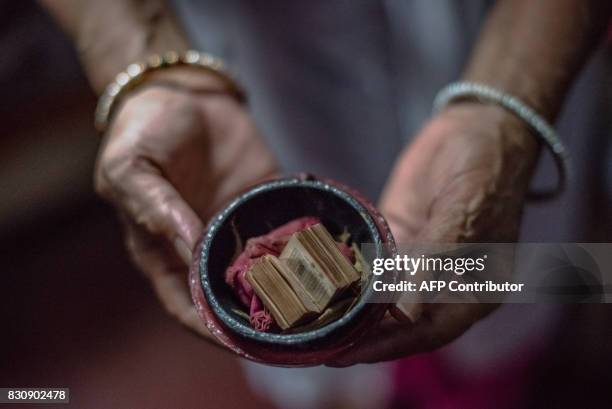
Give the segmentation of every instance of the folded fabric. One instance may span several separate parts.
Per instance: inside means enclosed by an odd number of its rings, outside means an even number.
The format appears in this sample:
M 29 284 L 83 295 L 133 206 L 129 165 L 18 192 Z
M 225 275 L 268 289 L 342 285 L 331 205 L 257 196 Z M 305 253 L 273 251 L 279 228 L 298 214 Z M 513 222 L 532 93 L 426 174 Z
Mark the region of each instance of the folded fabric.
M 231 287 L 242 304 L 249 309 L 249 314 L 251 326 L 258 331 L 267 331 L 276 323 L 244 276 L 258 258 L 267 255 L 279 256 L 292 235 L 320 222 L 317 217 L 302 217 L 289 222 L 269 232 L 268 234 L 248 239 L 243 250 L 226 270 L 225 280 Z M 353 250 L 344 243 L 338 243 L 338 247 L 348 259 L 354 262 Z

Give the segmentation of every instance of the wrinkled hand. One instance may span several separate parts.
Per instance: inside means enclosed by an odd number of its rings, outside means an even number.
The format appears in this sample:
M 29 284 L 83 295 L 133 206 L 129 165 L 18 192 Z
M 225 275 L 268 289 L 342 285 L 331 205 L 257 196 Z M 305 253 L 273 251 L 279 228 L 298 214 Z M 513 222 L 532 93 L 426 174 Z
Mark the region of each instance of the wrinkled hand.
M 125 225 L 127 247 L 132 259 L 151 281 L 158 296 L 166 310 L 183 324 L 210 339 L 210 335 L 198 317 L 188 289 L 187 274 L 193 248 L 203 231 L 204 223 L 224 202 L 249 185 L 275 172 L 275 162 L 262 141 L 246 109 L 230 95 L 223 92 L 206 92 L 189 88 L 191 84 L 181 82 L 180 86 L 156 85 L 145 88 L 129 96 L 120 108 L 100 150 L 95 175 L 96 190 L 119 210 Z M 218 79 L 207 78 L 206 88 L 218 87 Z
M 523 204 L 537 155 L 537 140 L 519 120 L 499 107 L 474 103 L 463 103 L 450 106 L 431 120 L 422 130 L 414 142 L 399 158 L 382 196 L 381 209 L 388 221 L 397 243 L 512 242 L 517 239 Z M 375 362 L 395 359 L 416 353 L 435 349 L 451 341 L 463 333 L 475 322 L 489 313 L 495 306 L 491 304 L 444 303 L 445 299 L 441 298 L 435 303 L 411 306 L 413 322 L 407 321 L 401 322 L 387 316 L 365 341 L 338 358 L 332 365 L 343 366 L 364 362 Z

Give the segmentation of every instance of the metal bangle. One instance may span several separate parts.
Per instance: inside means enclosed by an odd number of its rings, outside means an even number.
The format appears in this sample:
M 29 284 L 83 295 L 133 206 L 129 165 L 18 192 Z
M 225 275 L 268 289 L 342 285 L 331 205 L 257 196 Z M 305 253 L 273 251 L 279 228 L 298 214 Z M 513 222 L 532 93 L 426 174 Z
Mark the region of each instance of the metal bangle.
M 107 128 L 114 109 L 121 98 L 130 91 L 143 83 L 148 74 L 163 69 L 176 66 L 188 66 L 203 70 L 218 77 L 225 82 L 230 92 L 241 101 L 245 101 L 246 97 L 244 92 L 227 70 L 222 60 L 209 54 L 193 50 L 189 50 L 181 53 L 173 51 L 152 55 L 143 62 L 130 64 L 124 71 L 120 72 L 106 88 L 100 97 L 95 112 L 95 127 L 100 132 L 104 132 Z
M 470 82 L 456 82 L 448 85 L 438 92 L 434 100 L 433 108 L 434 112 L 438 112 L 450 103 L 460 98 L 473 97 L 480 101 L 496 103 L 515 114 L 532 128 L 537 136 L 551 152 L 559 175 L 557 186 L 545 191 L 531 191 L 527 194 L 530 199 L 541 200 L 556 197 L 564 191 L 566 187 L 570 168 L 569 155 L 565 146 L 559 138 L 553 127 L 539 114 L 518 98 L 492 87 L 482 84 Z

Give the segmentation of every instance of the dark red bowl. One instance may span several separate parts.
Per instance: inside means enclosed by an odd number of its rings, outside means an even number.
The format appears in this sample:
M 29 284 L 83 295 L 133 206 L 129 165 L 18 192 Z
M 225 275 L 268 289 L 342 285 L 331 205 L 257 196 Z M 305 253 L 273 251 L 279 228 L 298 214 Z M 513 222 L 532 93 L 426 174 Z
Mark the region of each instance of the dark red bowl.
M 378 255 L 394 253 L 394 240 L 385 221 L 372 205 L 354 191 L 333 181 L 315 179 L 311 177 L 297 177 L 267 182 L 256 186 L 239 196 L 212 218 L 203 237 L 197 246 L 190 274 L 190 284 L 193 298 L 199 314 L 212 334 L 224 345 L 241 356 L 254 361 L 280 366 L 310 366 L 324 363 L 351 346 L 370 329 L 375 327 L 388 308 L 388 304 L 370 303 L 371 289 L 364 291 L 356 305 L 341 318 L 317 329 L 295 334 L 279 334 L 260 332 L 253 329 L 247 320 L 232 311 L 242 307 L 224 279 L 225 270 L 232 260 L 236 246 L 236 230 L 243 242 L 252 237 L 268 233 L 272 229 L 296 218 L 306 216 L 317 216 L 332 234 L 339 234 L 346 227 L 355 243 L 374 243 Z

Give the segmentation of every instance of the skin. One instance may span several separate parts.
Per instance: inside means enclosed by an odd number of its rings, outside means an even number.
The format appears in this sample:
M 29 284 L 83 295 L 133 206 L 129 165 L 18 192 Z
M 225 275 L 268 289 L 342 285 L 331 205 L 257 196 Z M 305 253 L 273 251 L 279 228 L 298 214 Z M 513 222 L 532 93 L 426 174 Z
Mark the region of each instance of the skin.
M 180 321 L 205 337 L 211 338 L 194 311 L 188 292 L 185 265 L 208 217 L 236 192 L 259 179 L 273 174 L 276 168 L 273 157 L 263 143 L 247 110 L 231 97 L 217 80 L 199 72 L 170 69 L 160 74 L 154 82 L 129 95 L 118 110 L 101 146 L 95 177 L 97 190 L 116 207 L 125 223 L 128 249 L 135 263 L 149 277 L 164 307 Z M 380 205 L 398 242 L 505 242 L 516 241 L 527 188 L 538 156 L 539 144 L 526 125 L 504 109 L 472 101 L 454 104 L 432 118 L 399 156 L 385 189 Z M 611 2 L 591 0 L 499 0 L 491 11 L 464 74 L 464 79 L 488 84 L 520 98 L 554 122 L 570 84 L 604 32 L 611 13 Z M 93 88 L 99 93 L 117 72 L 153 52 L 187 49 L 188 43 L 162 1 L 92 0 L 43 0 L 44 4 L 74 39 Z M 409 320 L 385 319 L 372 335 L 329 365 L 342 366 L 393 359 L 437 348 L 451 341 L 492 310 L 492 305 L 446 303 L 441 298 L 437 304 L 403 306 Z
M 498 107 L 478 104 L 459 104 L 449 108 L 428 123 L 411 146 L 402 153 L 383 194 L 380 206 L 398 243 L 513 242 L 517 239 L 522 208 L 538 149 L 537 143 L 524 124 Z M 330 364 L 334 366 L 347 366 L 357 363 L 390 360 L 416 353 L 435 349 L 451 341 L 493 310 L 496 304 L 450 303 L 451 294 L 445 293 L 432 304 L 407 304 L 399 307 L 409 318 L 401 321 L 388 316 L 374 332 L 362 343 Z M 410 196 L 405 192 L 420 192 Z
M 187 266 L 191 261 L 191 251 L 202 234 L 205 222 L 225 203 L 246 187 L 275 173 L 276 165 L 245 108 L 227 93 L 195 92 L 190 88 L 149 87 L 133 95 L 126 100 L 104 142 L 96 165 L 95 182 L 97 192 L 116 206 L 124 220 L 127 247 L 134 263 L 147 275 L 164 307 L 182 323 L 208 339 L 212 338 L 198 316 L 190 297 L 186 276 Z
M 540 148 L 529 128 L 512 114 L 502 108 L 477 102 L 464 101 L 452 105 L 431 119 L 399 157 L 384 192 L 380 206 L 398 243 L 499 242 L 514 242 L 517 238 L 526 194 Z M 593 1 L 538 1 L 513 0 L 498 1 L 487 20 L 464 74 L 464 79 L 494 86 L 523 100 L 552 122 L 556 119 L 571 82 L 603 34 L 611 15 L 611 5 Z M 436 303 L 399 305 L 405 319 L 397 320 L 388 317 L 361 343 L 332 362 L 330 366 L 342 366 L 391 360 L 438 348 L 457 338 L 496 307 L 492 304 L 467 304 L 447 299 L 451 295 L 445 294 Z

